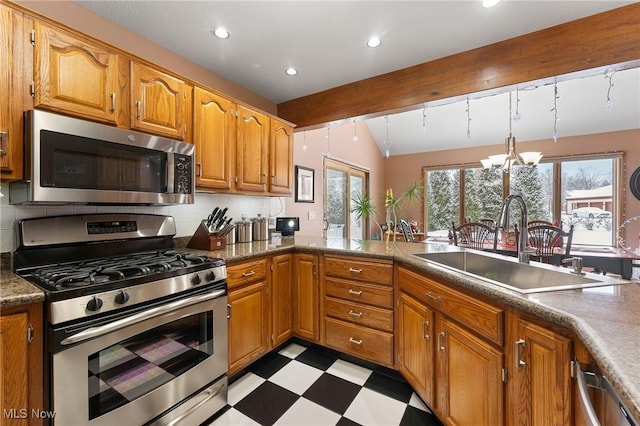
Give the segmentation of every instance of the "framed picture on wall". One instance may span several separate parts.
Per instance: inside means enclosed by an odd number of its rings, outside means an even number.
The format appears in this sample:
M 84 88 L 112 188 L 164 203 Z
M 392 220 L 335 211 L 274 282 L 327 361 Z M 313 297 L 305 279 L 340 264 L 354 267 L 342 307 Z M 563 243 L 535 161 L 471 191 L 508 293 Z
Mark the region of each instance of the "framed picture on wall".
M 295 165 L 295 172 L 296 181 L 295 190 L 295 202 L 303 202 L 314 203 L 314 169 Z

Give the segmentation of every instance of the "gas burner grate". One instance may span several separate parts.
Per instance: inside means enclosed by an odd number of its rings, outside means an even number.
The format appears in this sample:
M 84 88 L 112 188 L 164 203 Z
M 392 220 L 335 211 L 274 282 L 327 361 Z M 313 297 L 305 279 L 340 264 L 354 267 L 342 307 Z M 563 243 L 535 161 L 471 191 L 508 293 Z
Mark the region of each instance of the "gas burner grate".
M 40 283 L 57 289 L 74 288 L 103 284 L 130 279 L 152 274 L 165 273 L 197 265 L 201 265 L 214 262 L 208 257 L 171 250 L 157 250 L 134 253 L 127 255 L 120 255 L 112 257 L 88 260 L 69 263 L 52 265 L 42 268 L 36 269 L 32 276 Z

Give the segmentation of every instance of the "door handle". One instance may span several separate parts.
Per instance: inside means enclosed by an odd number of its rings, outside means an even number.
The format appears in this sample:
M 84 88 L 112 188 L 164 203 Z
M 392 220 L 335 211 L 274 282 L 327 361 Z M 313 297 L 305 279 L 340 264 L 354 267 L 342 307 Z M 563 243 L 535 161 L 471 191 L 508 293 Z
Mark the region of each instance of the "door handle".
M 136 101 L 136 119 L 140 119 L 141 117 L 141 101 Z
M 116 108 L 116 93 L 114 92 L 112 92 L 110 96 L 111 96 L 111 107 L 110 112 L 115 112 Z
M 7 149 L 8 137 L 7 132 L 2 131 L 1 133 L 0 131 L 0 156 L 4 156 L 8 153 Z
M 443 341 L 446 336 L 445 331 L 438 333 L 438 350 L 441 352 L 445 352 L 445 348 L 443 344 Z
M 520 347 L 524 348 L 525 344 L 525 340 L 523 339 L 519 339 L 514 343 L 514 347 L 515 367 L 518 368 L 523 368 L 526 364 L 525 362 L 520 359 Z
M 430 338 L 428 333 L 429 321 L 425 321 L 424 323 L 423 321 L 423 338 L 428 341 Z

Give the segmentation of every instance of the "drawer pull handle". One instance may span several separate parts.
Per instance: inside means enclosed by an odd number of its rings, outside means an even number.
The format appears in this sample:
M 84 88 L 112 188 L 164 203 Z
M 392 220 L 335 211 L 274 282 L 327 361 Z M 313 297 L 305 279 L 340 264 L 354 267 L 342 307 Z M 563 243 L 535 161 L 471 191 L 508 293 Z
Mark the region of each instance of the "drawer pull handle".
M 363 315 L 362 311 L 357 313 L 351 310 L 349 312 L 349 316 L 350 315 L 357 318 L 361 318 Z
M 362 345 L 363 341 L 362 339 L 358 340 L 356 340 L 352 337 L 350 337 L 349 340 L 349 342 L 360 346 Z
M 349 269 L 349 270 L 351 273 L 360 274 L 362 273 L 362 269 L 350 268 Z
M 357 291 L 352 289 L 349 289 L 349 293 L 352 295 L 359 296 L 363 293 L 362 292 L 361 290 Z
M 431 292 L 427 292 L 426 295 L 428 297 L 439 303 L 442 302 L 442 297 L 438 296 L 436 296 Z
M 116 93 L 114 92 L 112 92 L 110 96 L 111 98 L 111 105 L 110 112 L 115 112 L 116 108 Z
M 140 119 L 141 117 L 141 101 L 136 101 L 136 119 Z
M 252 270 L 248 272 L 243 272 L 242 275 L 244 277 L 249 277 L 255 275 L 256 273 L 256 272 Z

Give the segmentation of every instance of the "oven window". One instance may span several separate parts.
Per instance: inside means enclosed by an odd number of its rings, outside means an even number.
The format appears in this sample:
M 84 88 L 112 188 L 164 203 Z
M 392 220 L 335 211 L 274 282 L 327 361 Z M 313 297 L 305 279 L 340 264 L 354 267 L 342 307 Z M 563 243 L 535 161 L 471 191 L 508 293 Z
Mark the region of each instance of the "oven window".
M 89 418 L 94 419 L 156 389 L 195 366 L 213 354 L 213 312 L 209 311 L 177 320 L 160 326 L 106 348 L 88 357 Z
M 71 135 L 42 130 L 40 134 L 41 144 L 41 187 L 104 190 L 130 191 L 160 193 L 166 192 L 166 154 L 161 151 L 79 137 Z

